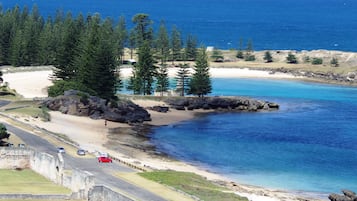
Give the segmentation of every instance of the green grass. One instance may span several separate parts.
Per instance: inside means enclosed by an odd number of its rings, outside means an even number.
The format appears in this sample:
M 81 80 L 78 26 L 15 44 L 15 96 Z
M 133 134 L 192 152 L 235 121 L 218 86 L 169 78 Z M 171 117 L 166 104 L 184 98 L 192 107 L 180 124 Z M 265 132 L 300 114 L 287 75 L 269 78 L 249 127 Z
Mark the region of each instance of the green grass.
M 44 121 L 48 121 L 50 120 L 50 116 L 48 112 L 48 109 L 43 107 L 39 107 L 38 102 L 36 101 L 14 101 L 9 104 L 3 107 L 2 109 L 7 113 L 15 114 L 24 115 L 30 116 L 36 118 L 42 118 L 40 119 Z
M 228 193 L 223 191 L 228 191 L 228 189 L 219 186 L 214 184 L 206 179 L 200 176 L 193 173 L 182 172 L 170 171 L 153 171 L 155 172 L 150 172 L 138 173 L 143 177 L 165 185 L 170 186 L 174 188 L 199 198 L 202 200 L 209 201 L 219 200 L 222 201 L 248 201 L 248 199 L 239 196 L 233 193 Z
M 63 187 L 55 184 L 49 180 L 31 170 L 27 169 L 19 171 L 17 170 L 8 170 L 0 169 L 0 194 L 64 194 L 66 195 L 72 192 L 68 189 Z

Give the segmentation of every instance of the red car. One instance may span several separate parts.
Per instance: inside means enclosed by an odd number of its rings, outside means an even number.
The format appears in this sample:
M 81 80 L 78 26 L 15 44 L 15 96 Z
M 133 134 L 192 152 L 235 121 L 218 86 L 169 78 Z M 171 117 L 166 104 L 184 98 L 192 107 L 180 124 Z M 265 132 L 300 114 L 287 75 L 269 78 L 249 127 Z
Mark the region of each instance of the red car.
M 99 158 L 98 156 L 98 162 L 101 163 L 112 163 L 112 159 L 108 157 L 104 156 L 100 156 Z

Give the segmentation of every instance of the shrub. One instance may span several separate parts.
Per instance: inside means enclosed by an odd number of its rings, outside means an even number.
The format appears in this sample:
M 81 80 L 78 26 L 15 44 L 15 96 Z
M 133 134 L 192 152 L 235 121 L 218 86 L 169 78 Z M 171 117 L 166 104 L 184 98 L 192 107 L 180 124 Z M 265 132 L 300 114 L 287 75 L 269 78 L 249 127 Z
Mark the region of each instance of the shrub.
M 247 61 L 255 61 L 256 59 L 254 55 L 250 54 L 246 54 L 244 60 Z
M 332 58 L 332 60 L 330 62 L 331 66 L 334 67 L 338 67 L 339 66 L 338 59 L 336 58 Z
M 319 65 L 323 63 L 323 60 L 320 58 L 313 58 L 311 63 L 314 65 Z
M 290 52 L 286 58 L 287 62 L 288 63 L 293 64 L 297 64 L 298 63 L 297 59 L 295 55 L 291 53 Z

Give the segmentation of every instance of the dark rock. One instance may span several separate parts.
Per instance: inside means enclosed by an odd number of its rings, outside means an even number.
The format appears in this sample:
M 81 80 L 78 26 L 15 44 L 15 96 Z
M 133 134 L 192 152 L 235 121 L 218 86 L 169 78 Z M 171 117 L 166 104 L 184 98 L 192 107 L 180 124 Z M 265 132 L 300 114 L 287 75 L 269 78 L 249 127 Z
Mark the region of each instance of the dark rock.
M 206 97 L 202 98 L 194 97 L 185 97 L 179 98 L 170 98 L 164 101 L 171 107 L 178 110 L 186 110 L 184 109 L 191 110 L 200 109 L 211 110 L 209 109 L 218 110 L 223 110 L 232 111 L 236 110 L 240 111 L 244 110 L 248 111 L 271 110 L 280 108 L 278 104 L 264 101 L 260 101 L 246 98 L 230 97 Z
M 356 197 L 356 193 L 349 190 L 342 190 L 343 194 L 347 197 L 351 199 L 355 199 Z
M 332 194 L 327 197 L 331 200 L 329 201 L 352 201 L 350 199 L 344 196 L 336 194 Z
M 330 201 L 357 201 L 357 198 L 356 193 L 349 190 L 342 190 L 343 194 L 344 195 L 339 195 L 334 193 L 329 195 L 329 197 L 328 197 Z
M 141 123 L 144 121 L 151 121 L 150 115 L 145 109 L 135 104 L 130 101 L 119 101 L 116 106 L 109 105 L 108 107 L 106 104 L 106 100 L 94 96 L 90 96 L 87 94 L 79 91 L 71 90 L 65 92 L 63 96 L 59 96 L 54 98 L 48 98 L 43 101 L 43 105 L 54 111 L 59 111 L 65 114 L 80 116 L 88 116 L 94 119 L 106 119 L 106 120 L 124 123 Z
M 169 111 L 169 107 L 165 106 L 152 106 L 154 107 L 150 107 L 149 109 L 157 112 L 165 113 Z

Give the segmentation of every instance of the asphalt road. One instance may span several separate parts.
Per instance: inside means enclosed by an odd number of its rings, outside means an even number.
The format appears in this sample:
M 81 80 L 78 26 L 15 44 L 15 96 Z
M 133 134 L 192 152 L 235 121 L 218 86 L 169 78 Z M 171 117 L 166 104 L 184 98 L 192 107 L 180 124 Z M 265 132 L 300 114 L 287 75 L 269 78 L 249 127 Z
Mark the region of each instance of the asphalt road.
M 135 172 L 135 170 L 123 165 L 116 162 L 110 163 L 98 163 L 96 158 L 75 158 L 67 154 L 63 154 L 65 164 L 65 168 L 75 168 L 90 172 L 94 175 L 96 185 L 104 185 L 110 187 L 114 189 L 118 189 L 133 198 L 138 200 L 149 201 L 164 201 L 165 199 L 144 189 L 140 188 L 112 175 L 113 173 L 122 172 Z M 25 142 L 27 146 L 32 148 L 41 152 L 45 152 L 52 155 L 57 156 L 57 147 L 51 144 L 47 141 L 37 136 L 26 131 L 8 124 L 4 123 L 8 131 L 15 134 Z

